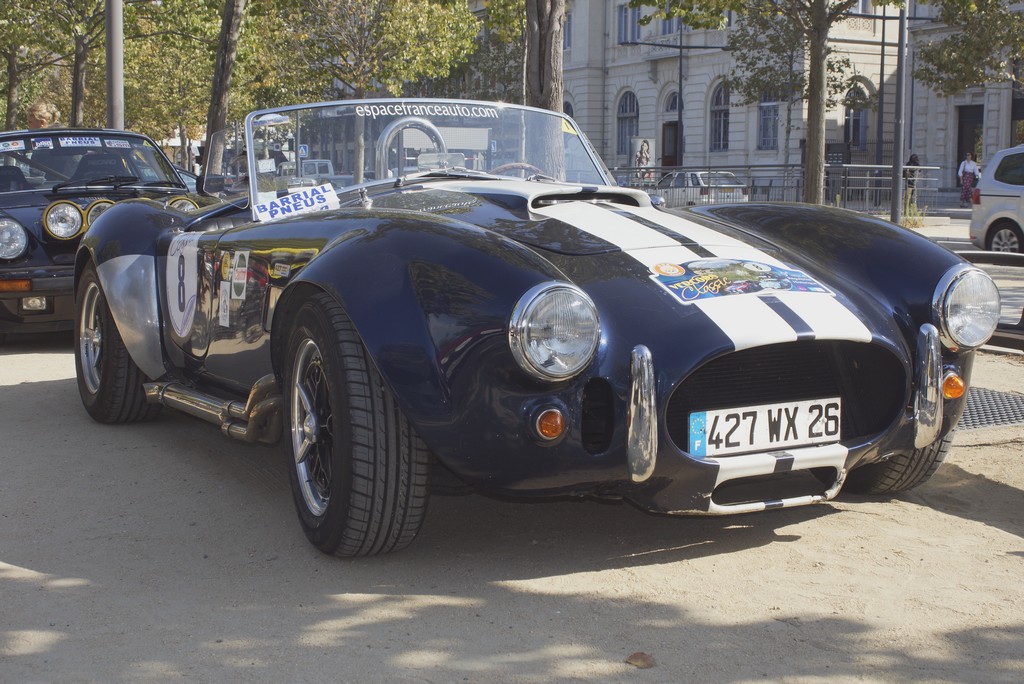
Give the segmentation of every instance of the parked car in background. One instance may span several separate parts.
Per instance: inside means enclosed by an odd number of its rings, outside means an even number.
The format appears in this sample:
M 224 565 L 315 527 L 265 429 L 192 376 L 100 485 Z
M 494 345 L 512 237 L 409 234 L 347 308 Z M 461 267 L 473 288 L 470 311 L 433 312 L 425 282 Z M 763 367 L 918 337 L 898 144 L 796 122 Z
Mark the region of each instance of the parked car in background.
M 973 243 L 985 250 L 1004 252 L 1024 252 L 1024 162 L 1024 145 L 998 151 L 986 165 L 986 170 L 973 191 L 970 236 Z
M 120 202 L 88 229 L 76 258 L 76 369 L 82 406 L 99 423 L 152 420 L 162 408 L 182 411 L 215 425 L 228 437 L 251 443 L 285 444 L 291 492 L 302 530 L 325 553 L 355 557 L 391 551 L 411 543 L 424 520 L 432 481 L 520 496 L 573 496 L 632 501 L 650 512 L 720 516 L 819 503 L 847 490 L 890 494 L 921 485 L 939 468 L 964 408 L 974 350 L 988 340 L 999 316 L 999 296 L 990 277 L 927 238 L 863 214 L 806 205 L 726 204 L 663 212 L 641 189 L 614 187 L 610 174 L 576 123 L 559 113 L 501 103 L 385 98 L 301 105 L 251 113 L 245 120 L 246 145 L 302 140 L 312 156 L 359 167 L 354 185 L 281 188 L 271 165 L 248 158 L 247 191 L 191 212 L 148 201 Z M 212 135 L 210 159 L 223 158 Z
M 189 193 L 196 193 L 197 189 L 198 176 L 195 172 L 175 166 L 175 170 L 182 181 L 185 185 Z
M 186 194 L 186 186 L 164 154 L 150 138 L 139 134 L 116 130 L 51 128 L 0 133 L 0 338 L 11 333 L 37 333 L 72 329 L 74 260 L 80 237 L 97 218 L 117 202 L 129 198 L 145 198 L 188 210 L 194 209 L 204 200 Z
M 669 206 L 688 206 L 740 202 L 748 201 L 748 188 L 735 174 L 725 171 L 673 171 L 667 173 L 658 180 L 655 191 L 665 198 Z

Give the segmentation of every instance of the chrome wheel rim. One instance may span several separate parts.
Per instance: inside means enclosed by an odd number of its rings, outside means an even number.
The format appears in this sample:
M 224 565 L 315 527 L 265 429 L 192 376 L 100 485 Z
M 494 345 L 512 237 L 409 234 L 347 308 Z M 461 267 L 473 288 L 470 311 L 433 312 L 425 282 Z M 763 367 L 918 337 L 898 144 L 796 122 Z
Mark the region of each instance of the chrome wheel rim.
M 1004 228 L 995 232 L 992 239 L 992 251 L 1003 252 L 1020 252 L 1021 248 L 1019 240 L 1014 231 L 1008 228 Z
M 321 352 L 313 340 L 305 339 L 296 351 L 291 382 L 290 413 L 290 428 L 294 460 L 299 486 L 307 509 L 315 516 L 321 516 L 326 512 L 330 499 L 331 469 L 331 455 L 333 451 L 333 418 L 330 407 L 330 398 Z
M 78 323 L 78 351 L 80 359 L 82 372 L 82 378 L 87 389 L 90 394 L 95 394 L 99 391 L 100 383 L 102 340 L 102 326 L 99 313 L 100 291 L 97 282 L 89 282 L 82 296 L 82 303 Z

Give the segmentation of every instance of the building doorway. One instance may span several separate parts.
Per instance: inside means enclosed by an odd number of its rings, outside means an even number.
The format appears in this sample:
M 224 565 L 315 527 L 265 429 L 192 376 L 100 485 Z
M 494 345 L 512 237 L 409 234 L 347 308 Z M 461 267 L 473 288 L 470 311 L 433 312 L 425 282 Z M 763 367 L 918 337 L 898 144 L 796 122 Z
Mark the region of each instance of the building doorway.
M 957 106 L 958 123 L 957 146 L 957 156 L 952 168 L 954 176 L 954 185 L 958 185 L 955 175 L 960 163 L 965 157 L 965 152 L 972 152 L 976 161 L 981 162 L 981 145 L 983 125 L 984 105 Z
M 681 162 L 677 157 L 677 136 L 678 122 L 665 122 L 662 127 L 662 141 L 661 145 L 662 155 L 661 166 L 670 167 L 680 166 Z

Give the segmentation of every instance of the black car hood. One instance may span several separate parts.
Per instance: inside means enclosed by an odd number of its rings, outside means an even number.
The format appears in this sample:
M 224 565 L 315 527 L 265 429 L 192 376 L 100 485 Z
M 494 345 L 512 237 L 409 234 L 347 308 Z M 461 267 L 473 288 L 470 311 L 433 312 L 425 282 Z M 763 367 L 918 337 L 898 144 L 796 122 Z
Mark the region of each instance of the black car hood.
M 526 181 L 437 180 L 421 185 L 410 185 L 398 191 L 375 197 L 373 206 L 445 214 L 473 225 L 487 229 L 523 244 L 564 255 L 579 256 L 616 252 L 624 248 L 621 242 L 601 228 L 611 221 L 621 223 L 626 219 L 664 230 L 658 223 L 667 216 L 670 221 L 679 220 L 652 207 L 649 196 L 642 191 L 623 188 Z M 714 233 L 705 233 L 705 239 L 715 241 Z M 632 245 L 642 249 L 642 242 Z M 685 235 L 674 237 L 685 240 Z

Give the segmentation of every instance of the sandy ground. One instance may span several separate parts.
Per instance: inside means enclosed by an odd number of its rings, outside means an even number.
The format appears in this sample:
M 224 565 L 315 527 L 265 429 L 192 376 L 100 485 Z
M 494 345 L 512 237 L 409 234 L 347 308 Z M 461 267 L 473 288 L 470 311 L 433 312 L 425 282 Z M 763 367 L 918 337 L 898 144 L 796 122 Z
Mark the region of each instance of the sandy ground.
M 961 432 L 946 464 L 928 484 L 893 501 L 847 496 L 827 505 L 727 518 L 653 517 L 627 505 L 578 502 L 520 503 L 471 496 L 434 499 L 422 534 L 409 550 L 383 557 L 346 562 L 321 555 L 302 537 L 288 492 L 283 450 L 233 444 L 205 424 L 166 411 L 158 423 L 108 428 L 91 422 L 78 402 L 69 337 L 0 347 L 0 683 L 64 682 L 934 682 L 1021 682 L 1024 678 L 1024 429 L 1021 425 Z M 977 386 L 1024 392 L 1024 359 L 983 354 L 976 365 Z M 656 666 L 643 670 L 623 661 L 636 651 L 651 655 Z

